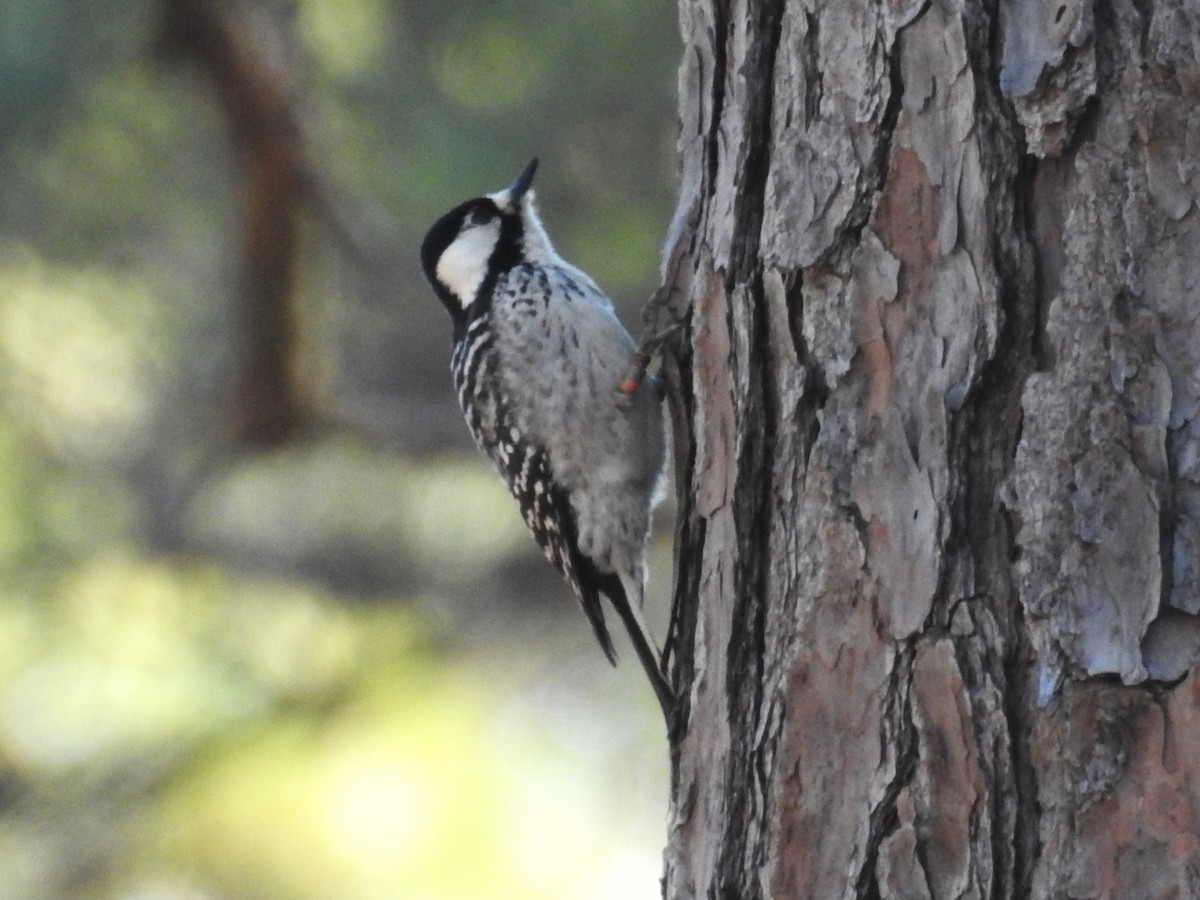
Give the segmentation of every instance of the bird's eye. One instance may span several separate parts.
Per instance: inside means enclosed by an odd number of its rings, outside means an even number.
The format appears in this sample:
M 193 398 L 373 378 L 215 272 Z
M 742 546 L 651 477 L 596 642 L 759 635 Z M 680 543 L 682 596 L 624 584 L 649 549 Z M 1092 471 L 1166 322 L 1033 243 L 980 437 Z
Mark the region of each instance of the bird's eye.
M 463 230 L 476 227 L 486 224 L 492 220 L 493 216 L 490 210 L 485 207 L 476 207 L 467 216 L 463 225 Z

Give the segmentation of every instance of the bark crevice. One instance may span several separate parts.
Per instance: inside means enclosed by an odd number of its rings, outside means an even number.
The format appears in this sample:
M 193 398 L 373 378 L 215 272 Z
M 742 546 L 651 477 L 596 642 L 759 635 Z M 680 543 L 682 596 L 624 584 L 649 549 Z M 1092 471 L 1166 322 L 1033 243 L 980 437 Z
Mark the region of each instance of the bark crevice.
M 875 210 L 879 193 L 887 182 L 891 166 L 893 140 L 903 105 L 904 84 L 902 75 L 900 37 L 902 27 L 886 49 L 888 94 L 876 133 L 877 141 L 863 173 L 863 183 L 847 216 L 846 225 L 837 241 L 831 242 L 829 252 L 820 262 L 830 264 L 836 269 L 848 269 L 855 252 L 862 242 L 863 234 Z
M 884 787 L 882 798 L 872 806 L 868 815 L 868 834 L 865 853 L 854 883 L 856 900 L 881 900 L 879 858 L 884 842 L 900 828 L 902 824 L 897 805 L 902 791 L 910 787 L 918 765 L 920 753 L 911 700 L 911 685 L 917 637 L 905 642 L 894 662 L 888 677 L 882 733 L 879 738 L 883 744 L 881 756 L 895 755 L 894 772 Z M 918 858 L 918 867 L 923 871 L 927 869 L 927 861 Z M 919 858 L 923 852 L 921 842 L 917 842 L 915 848 Z

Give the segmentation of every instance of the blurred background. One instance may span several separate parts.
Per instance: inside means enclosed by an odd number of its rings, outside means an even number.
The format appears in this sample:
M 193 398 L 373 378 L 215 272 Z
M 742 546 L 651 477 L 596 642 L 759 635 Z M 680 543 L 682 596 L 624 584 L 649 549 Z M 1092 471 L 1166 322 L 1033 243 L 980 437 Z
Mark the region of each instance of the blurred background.
M 625 642 L 622 667 L 609 668 L 566 587 L 541 557 L 501 485 L 471 445 L 449 388 L 449 321 L 420 274 L 416 250 L 427 226 L 459 200 L 504 186 L 534 154 L 543 216 L 561 251 L 609 291 L 636 336 L 673 200 L 677 34 L 675 4 L 620 0 L 568 5 L 557 0 L 0 0 L 0 899 L 655 898 L 665 835 L 667 750 L 657 706 Z M 657 521 L 650 597 L 652 626 L 661 638 L 670 582 L 669 517 Z

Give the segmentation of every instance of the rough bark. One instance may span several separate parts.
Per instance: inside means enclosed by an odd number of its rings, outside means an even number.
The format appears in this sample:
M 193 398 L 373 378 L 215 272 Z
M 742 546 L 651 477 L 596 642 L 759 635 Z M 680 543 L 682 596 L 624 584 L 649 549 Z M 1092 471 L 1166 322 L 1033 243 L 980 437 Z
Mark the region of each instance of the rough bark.
M 1084 0 L 852 4 L 821 0 L 681 0 L 681 199 L 666 251 L 669 312 L 687 325 L 664 365 L 675 419 L 679 496 L 674 674 L 685 704 L 672 738 L 673 794 L 664 891 L 668 898 L 1200 897 L 1200 690 L 1189 676 L 1200 652 L 1200 171 L 1200 6 L 1193 0 L 1117 3 Z

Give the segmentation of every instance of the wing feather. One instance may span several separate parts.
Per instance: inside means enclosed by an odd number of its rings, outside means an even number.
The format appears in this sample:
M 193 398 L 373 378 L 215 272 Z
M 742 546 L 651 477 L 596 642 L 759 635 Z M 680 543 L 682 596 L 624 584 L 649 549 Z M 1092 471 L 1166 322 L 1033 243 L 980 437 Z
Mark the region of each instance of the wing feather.
M 658 664 L 658 654 L 640 613 L 640 566 L 604 571 L 580 549 L 580 509 L 594 511 L 595 492 L 605 490 L 604 482 L 590 483 L 594 475 L 613 477 L 639 477 L 637 460 L 624 460 L 613 450 L 632 443 L 617 430 L 634 427 L 615 406 L 618 385 L 635 346 L 606 299 L 592 281 L 576 270 L 554 270 L 523 264 L 497 281 L 489 307 L 468 323 L 454 350 L 452 365 L 459 400 L 476 443 L 491 460 L 520 506 L 524 520 L 543 552 L 571 586 L 607 659 L 615 665 L 616 655 L 599 597 L 606 595 L 631 636 L 636 653 L 666 713 L 675 700 Z M 655 478 L 661 465 L 661 451 L 651 454 Z M 630 597 L 624 579 L 629 579 L 638 596 Z M 646 400 L 654 405 L 649 414 L 657 416 L 657 400 Z M 508 402 L 515 394 L 522 402 Z

